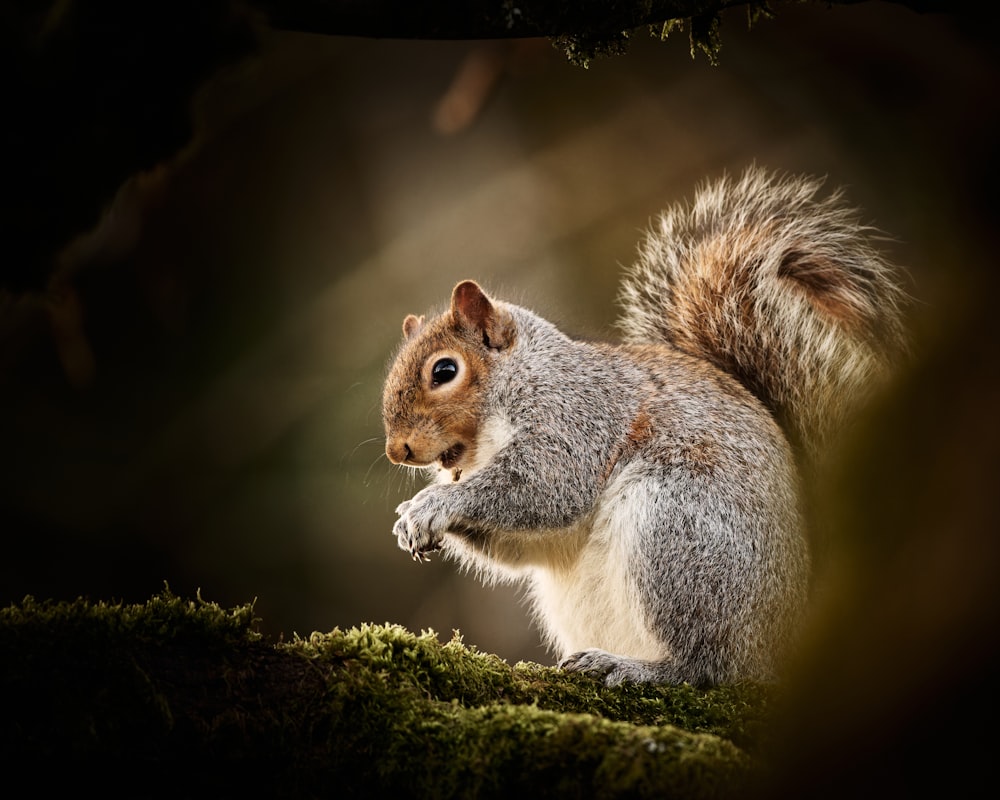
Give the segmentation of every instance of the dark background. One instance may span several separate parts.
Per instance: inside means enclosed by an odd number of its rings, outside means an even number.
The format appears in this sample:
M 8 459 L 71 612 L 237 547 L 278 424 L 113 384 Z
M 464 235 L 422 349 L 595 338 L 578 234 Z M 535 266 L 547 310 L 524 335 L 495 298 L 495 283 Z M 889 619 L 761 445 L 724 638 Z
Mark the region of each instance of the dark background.
M 258 52 L 217 72 L 195 99 L 193 141 L 124 187 L 102 226 L 64 252 L 51 294 L 0 292 L 0 604 L 34 596 L 139 601 L 164 587 L 229 605 L 255 599 L 262 630 L 273 636 L 383 621 L 464 634 L 467 642 L 509 658 L 548 661 L 514 588 L 485 588 L 447 563 L 413 564 L 390 536 L 394 506 L 420 487 L 408 473 L 390 467 L 382 454 L 379 389 L 405 314 L 442 304 L 456 281 L 473 277 L 501 296 L 529 305 L 573 334 L 611 335 L 617 277 L 650 217 L 665 204 L 689 197 L 697 182 L 749 164 L 829 176 L 887 234 L 886 252 L 909 271 L 919 334 L 932 339 L 963 315 L 967 297 L 994 292 L 998 68 L 991 45 L 973 23 L 877 3 L 848 7 L 784 7 L 749 32 L 742 13 L 726 14 L 720 65 L 690 56 L 684 33 L 662 43 L 637 38 L 626 55 L 575 68 L 546 41 L 494 43 L 367 40 L 264 31 Z M 101 175 L 102 155 L 81 153 Z M 161 87 L 135 99 L 140 111 Z

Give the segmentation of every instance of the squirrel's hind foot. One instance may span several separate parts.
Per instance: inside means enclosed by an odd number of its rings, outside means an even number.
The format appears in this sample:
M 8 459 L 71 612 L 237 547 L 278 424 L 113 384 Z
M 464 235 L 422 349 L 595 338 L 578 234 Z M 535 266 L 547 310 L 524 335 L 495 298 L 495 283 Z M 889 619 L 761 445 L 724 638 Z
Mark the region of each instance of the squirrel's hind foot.
M 641 683 L 658 683 L 667 682 L 656 677 L 653 663 L 617 655 L 598 648 L 592 648 L 572 654 L 560 661 L 558 666 L 566 671 L 582 673 L 599 680 L 607 686 L 616 686 L 626 682 Z
M 569 655 L 558 663 L 559 668 L 572 672 L 579 672 L 601 681 L 607 686 L 616 686 L 626 683 L 669 684 L 693 683 L 698 684 L 703 682 L 697 676 L 684 674 L 677 664 L 669 660 L 659 661 L 642 660 L 614 654 L 598 648 L 591 648 Z

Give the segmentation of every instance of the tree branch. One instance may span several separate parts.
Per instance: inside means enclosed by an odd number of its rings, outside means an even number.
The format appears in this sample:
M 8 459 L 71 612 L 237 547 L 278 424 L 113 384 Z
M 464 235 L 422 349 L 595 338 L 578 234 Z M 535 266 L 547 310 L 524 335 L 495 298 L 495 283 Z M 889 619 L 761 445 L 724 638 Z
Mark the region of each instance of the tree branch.
M 668 21 L 714 16 L 732 7 L 746 6 L 751 15 L 767 9 L 767 0 L 597 0 L 437 0 L 431 3 L 414 3 L 409 0 L 247 0 L 250 6 L 265 13 L 271 25 L 280 29 L 322 34 L 393 38 L 444 39 L 542 37 L 556 37 L 581 33 L 610 35 L 649 25 L 658 25 Z M 919 11 L 953 12 L 973 7 L 969 0 L 889 0 Z M 867 0 L 823 0 L 825 5 L 861 3 Z
M 508 665 L 499 658 L 467 648 L 458 638 L 442 644 L 431 631 L 416 635 L 396 626 L 368 626 L 269 645 L 255 633 L 252 605 L 227 610 L 201 600 L 185 601 L 167 592 L 140 605 L 36 602 L 30 599 L 0 611 L 0 750 L 6 760 L 5 781 L 16 786 L 21 775 L 37 778 L 39 765 L 59 764 L 72 775 L 77 792 L 99 788 L 103 797 L 398 797 L 515 796 L 655 798 L 668 795 L 696 800 L 735 795 L 757 768 L 759 740 L 771 690 L 750 685 L 699 690 L 689 686 L 605 688 L 591 679 L 532 664 Z
M 417 4 L 402 0 L 302 0 L 253 0 L 252 5 L 266 12 L 270 23 L 277 28 L 327 34 L 404 38 L 498 38 L 558 36 L 585 30 L 610 34 L 665 20 L 717 13 L 731 6 L 747 4 L 746 0 L 636 0 L 630 2 L 603 2 L 599 0 L 524 0 L 444 0 Z

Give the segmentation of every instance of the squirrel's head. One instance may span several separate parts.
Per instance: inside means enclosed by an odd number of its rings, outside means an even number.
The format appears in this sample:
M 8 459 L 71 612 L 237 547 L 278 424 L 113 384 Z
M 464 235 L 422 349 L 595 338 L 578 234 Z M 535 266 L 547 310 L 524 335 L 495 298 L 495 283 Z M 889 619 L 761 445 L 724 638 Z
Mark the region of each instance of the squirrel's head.
M 474 458 L 485 398 L 493 362 L 500 353 L 513 345 L 516 333 L 513 318 L 507 309 L 491 300 L 475 282 L 470 280 L 458 284 L 453 291 L 449 310 L 431 320 L 409 314 L 402 323 L 404 340 L 388 374 L 383 393 L 383 418 L 386 436 L 386 455 L 392 463 L 426 468 L 436 463 L 448 470 L 459 470 Z

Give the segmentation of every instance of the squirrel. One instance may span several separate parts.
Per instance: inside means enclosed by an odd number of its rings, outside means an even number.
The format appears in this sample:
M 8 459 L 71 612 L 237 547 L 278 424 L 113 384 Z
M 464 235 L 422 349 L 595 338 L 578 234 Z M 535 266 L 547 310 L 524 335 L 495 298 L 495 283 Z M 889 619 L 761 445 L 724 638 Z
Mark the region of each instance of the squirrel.
M 427 470 L 436 480 L 399 506 L 393 531 L 400 547 L 421 561 L 437 550 L 478 572 L 482 580 L 523 582 L 535 619 L 563 669 L 589 674 L 609 685 L 632 682 L 704 685 L 775 680 L 802 624 L 810 593 L 811 557 L 803 509 L 803 479 L 906 349 L 899 272 L 873 247 L 874 234 L 843 201 L 842 189 L 820 198 L 823 179 L 766 172 L 754 164 L 738 177 L 703 183 L 691 204 L 668 208 L 638 247 L 637 262 L 625 271 L 620 290 L 622 342 L 578 341 L 526 308 L 491 297 L 472 279 L 456 284 L 447 310 L 431 318 L 409 315 L 384 385 L 383 406 L 387 458 L 395 464 Z

